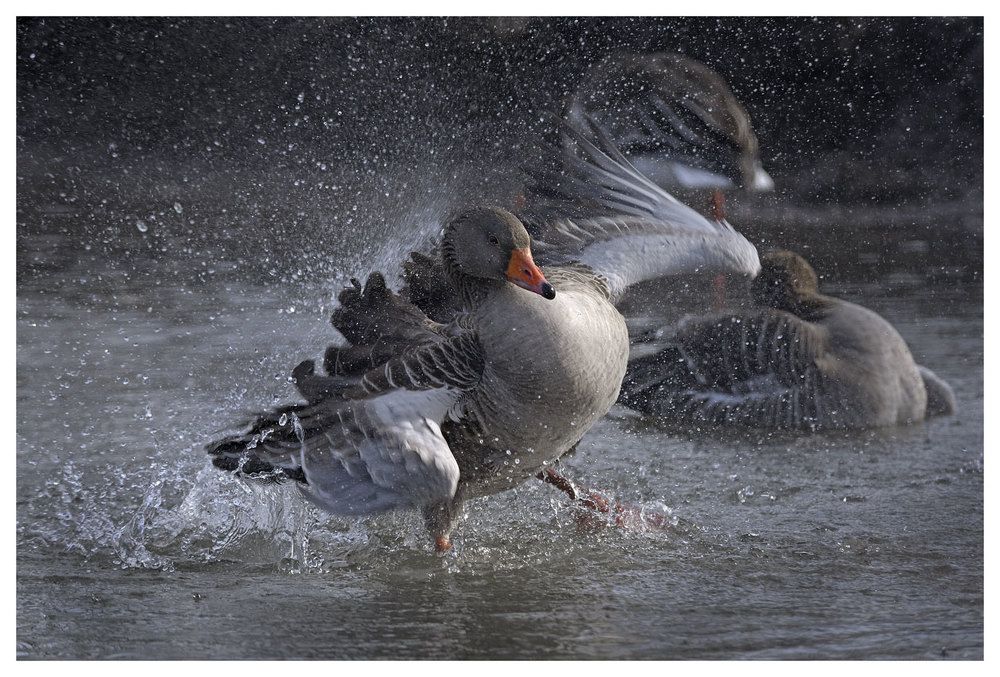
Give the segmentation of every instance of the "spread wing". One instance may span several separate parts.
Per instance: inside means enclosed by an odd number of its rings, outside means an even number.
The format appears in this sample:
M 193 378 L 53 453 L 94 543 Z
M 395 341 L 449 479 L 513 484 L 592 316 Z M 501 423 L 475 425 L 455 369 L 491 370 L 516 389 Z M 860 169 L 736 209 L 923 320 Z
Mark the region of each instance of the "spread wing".
M 449 323 L 461 308 L 461 301 L 453 286 L 447 280 L 440 254 L 440 242 L 435 242 L 430 255 L 415 251 L 410 253 L 409 258 L 402 263 L 404 284 L 400 293 L 433 320 L 442 323 Z
M 638 345 L 634 351 L 638 356 L 631 360 L 622 387 L 621 403 L 634 409 L 676 421 L 724 423 L 779 428 L 807 428 L 820 419 L 827 406 L 836 403 L 824 401 L 824 393 L 830 394 L 829 383 L 822 387 L 822 367 L 827 359 L 827 341 L 825 331 L 788 313 L 768 310 L 764 311 L 696 318 L 682 322 L 673 334 L 662 338 L 654 345 Z
M 316 374 L 314 361 L 308 359 L 297 366 L 292 375 L 299 391 L 309 402 L 316 402 L 332 396 L 360 379 L 368 370 L 381 366 L 396 356 L 416 348 L 436 344 L 446 335 L 445 327 L 431 320 L 415 305 L 388 288 L 382 273 L 372 272 L 363 288 L 356 279 L 338 295 L 339 305 L 331 315 L 331 323 L 345 339 L 347 343 L 328 347 L 324 357 L 324 365 L 327 375 Z
M 459 468 L 439 427 L 447 419 L 461 417 L 463 396 L 479 382 L 484 362 L 476 335 L 465 333 L 414 349 L 362 374 L 359 378 L 341 378 L 339 388 L 308 404 L 286 407 L 260 416 L 246 432 L 212 443 L 207 449 L 217 467 L 249 474 L 278 474 L 300 480 L 308 497 L 329 512 L 348 515 L 368 514 L 401 508 L 424 507 L 453 497 L 459 477 Z
M 754 276 L 761 269 L 756 249 L 725 220 L 710 220 L 678 201 L 643 175 L 624 157 L 601 127 L 588 118 L 583 129 L 568 124 L 564 125 L 564 150 L 558 167 L 532 171 L 531 201 L 535 220 L 544 224 L 537 232 L 536 250 L 540 262 L 577 263 L 585 265 L 605 284 L 612 299 L 618 299 L 630 285 L 646 280 L 680 273 L 717 272 Z

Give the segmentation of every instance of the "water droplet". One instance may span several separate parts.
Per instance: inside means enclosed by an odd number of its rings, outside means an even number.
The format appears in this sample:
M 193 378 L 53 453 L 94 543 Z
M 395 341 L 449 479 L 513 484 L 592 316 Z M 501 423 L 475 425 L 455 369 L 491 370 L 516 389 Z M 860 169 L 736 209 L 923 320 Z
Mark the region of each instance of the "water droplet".
M 288 419 L 287 418 L 287 414 L 283 413 L 280 417 L 278 422 L 279 426 L 283 426 L 286 425 Z
M 183 213 L 183 209 L 182 205 L 178 202 L 174 202 L 173 207 L 174 211 L 178 214 L 182 214 Z
M 136 223 L 136 227 L 140 232 L 144 233 L 148 231 L 148 227 L 145 221 L 139 219 Z

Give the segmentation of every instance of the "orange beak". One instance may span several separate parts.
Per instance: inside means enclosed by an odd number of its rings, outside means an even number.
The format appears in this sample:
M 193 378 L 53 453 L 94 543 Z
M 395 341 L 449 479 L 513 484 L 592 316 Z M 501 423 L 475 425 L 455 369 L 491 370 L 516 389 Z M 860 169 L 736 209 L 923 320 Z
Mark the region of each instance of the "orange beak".
M 513 249 L 506 274 L 507 280 L 527 290 L 538 294 L 547 299 L 554 299 L 556 290 L 546 280 L 542 272 L 533 261 L 530 249 L 526 248 Z

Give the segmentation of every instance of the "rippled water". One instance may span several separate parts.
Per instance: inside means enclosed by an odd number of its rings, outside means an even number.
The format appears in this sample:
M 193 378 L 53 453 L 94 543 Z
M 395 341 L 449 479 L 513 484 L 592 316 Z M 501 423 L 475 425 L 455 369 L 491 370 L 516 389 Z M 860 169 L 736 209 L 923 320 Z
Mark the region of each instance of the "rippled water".
M 840 285 L 844 296 L 883 312 L 910 343 L 918 360 L 952 383 L 960 406 L 959 415 L 908 428 L 811 436 L 708 433 L 664 428 L 617 408 L 590 433 L 565 468 L 569 477 L 672 516 L 673 527 L 663 531 L 622 530 L 581 518 L 552 488 L 536 483 L 470 505 L 452 556 L 433 555 L 416 516 L 396 515 L 356 522 L 326 517 L 305 503 L 293 486 L 254 486 L 211 469 L 200 447 L 243 413 L 293 396 L 288 371 L 301 358 L 318 356 L 333 334 L 326 323 L 335 283 L 299 280 L 292 267 L 259 284 L 156 248 L 111 259 L 69 238 L 37 236 L 19 243 L 17 391 L 18 655 L 25 658 L 939 658 L 977 658 L 983 655 L 983 342 L 981 293 L 955 288 Z M 153 234 L 131 234 L 141 245 Z

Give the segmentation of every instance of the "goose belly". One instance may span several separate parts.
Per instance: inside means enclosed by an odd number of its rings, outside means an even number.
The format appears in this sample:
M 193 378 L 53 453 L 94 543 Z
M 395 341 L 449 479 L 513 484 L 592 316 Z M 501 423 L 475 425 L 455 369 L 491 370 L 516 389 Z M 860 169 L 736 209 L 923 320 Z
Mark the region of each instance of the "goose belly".
M 628 335 L 623 318 L 605 298 L 586 288 L 577 290 L 563 288 L 551 301 L 515 288 L 517 311 L 487 315 L 481 335 L 488 361 L 477 409 L 491 438 L 486 443 L 530 468 L 559 457 L 577 443 L 590 427 L 607 412 L 617 399 L 627 363 Z

